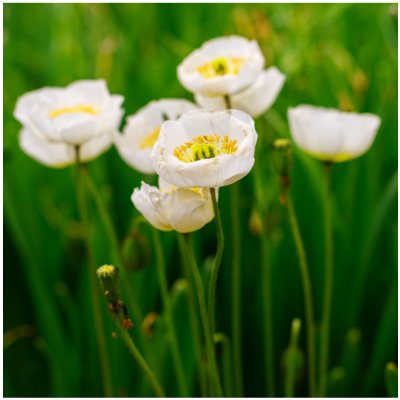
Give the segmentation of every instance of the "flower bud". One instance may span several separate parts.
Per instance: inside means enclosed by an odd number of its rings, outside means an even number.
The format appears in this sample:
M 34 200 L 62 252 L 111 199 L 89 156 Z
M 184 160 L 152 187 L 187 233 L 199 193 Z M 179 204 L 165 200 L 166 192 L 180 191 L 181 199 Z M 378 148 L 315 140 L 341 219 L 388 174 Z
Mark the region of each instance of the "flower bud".
M 100 283 L 101 287 L 106 298 L 109 303 L 115 304 L 119 301 L 120 293 L 118 275 L 119 272 L 117 268 L 111 265 L 103 265 L 102 267 L 98 268 L 97 273 Z

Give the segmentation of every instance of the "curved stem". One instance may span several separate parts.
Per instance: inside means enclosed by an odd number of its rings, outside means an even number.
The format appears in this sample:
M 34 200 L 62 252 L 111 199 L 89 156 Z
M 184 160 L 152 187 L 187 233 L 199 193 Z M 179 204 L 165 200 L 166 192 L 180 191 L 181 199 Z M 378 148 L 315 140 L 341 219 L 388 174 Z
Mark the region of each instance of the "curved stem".
M 100 361 L 100 366 L 102 377 L 103 390 L 106 397 L 112 397 L 112 391 L 111 374 L 109 364 L 109 360 L 104 329 L 104 325 L 100 301 L 100 293 L 97 282 L 96 273 L 96 267 L 90 242 L 89 229 L 89 222 L 87 206 L 85 196 L 85 190 L 83 176 L 84 165 L 79 162 L 79 149 L 77 149 L 77 200 L 81 221 L 83 225 L 85 245 L 87 250 L 89 269 L 89 278 L 93 310 L 94 317 L 96 338 Z
M 329 344 L 330 322 L 331 303 L 333 279 L 333 248 L 332 225 L 331 218 L 330 193 L 331 163 L 327 162 L 324 165 L 324 204 L 325 226 L 325 247 L 326 251 L 325 258 L 325 276 L 324 291 L 323 310 L 321 334 L 320 365 L 320 396 L 324 397 L 326 389 L 327 374 L 329 359 Z
M 315 342 L 314 319 L 312 288 L 311 283 L 304 245 L 299 228 L 297 219 L 293 205 L 290 193 L 287 193 L 286 198 L 287 206 L 291 229 L 295 243 L 298 256 L 305 300 L 305 310 L 307 329 L 308 355 L 309 365 L 308 371 L 309 373 L 309 388 L 311 397 L 316 397 L 316 380 L 315 376 L 316 372 L 315 361 Z
M 171 349 L 172 356 L 175 367 L 180 394 L 183 397 L 188 397 L 189 392 L 184 373 L 181 354 L 179 349 L 175 327 L 172 317 L 172 311 L 170 297 L 168 290 L 167 279 L 163 251 L 159 233 L 157 229 L 152 229 L 153 233 L 153 240 L 155 249 L 157 269 L 164 311 L 165 320 L 167 327 Z
M 209 319 L 211 327 L 211 334 L 213 335 L 215 331 L 215 304 L 216 290 L 218 275 L 221 263 L 224 246 L 224 237 L 220 215 L 219 209 L 216 197 L 216 193 L 214 188 L 210 188 L 210 192 L 212 200 L 213 208 L 215 217 L 217 234 L 217 252 L 211 269 L 209 286 L 208 291 L 208 305 Z
M 201 397 L 207 397 L 207 385 L 204 365 L 203 365 L 201 333 L 199 326 L 199 317 L 198 312 L 196 308 L 196 301 L 193 290 L 193 283 L 191 278 L 187 259 L 185 250 L 184 245 L 181 239 L 182 239 L 178 233 L 178 242 L 179 250 L 181 254 L 181 262 L 183 269 L 183 274 L 189 283 L 188 297 L 190 313 L 191 325 L 192 333 L 194 340 L 196 355 L 199 368 L 198 373 L 200 385 L 200 389 Z
M 230 397 L 233 396 L 233 384 L 232 377 L 233 379 L 232 369 L 231 346 L 229 339 L 225 334 L 221 333 L 216 333 L 214 336 L 214 340 L 215 344 L 220 343 L 222 348 L 223 367 L 224 389 L 226 397 Z
M 199 304 L 200 312 L 202 320 L 203 328 L 210 367 L 211 376 L 213 381 L 211 386 L 216 397 L 222 397 L 223 394 L 216 361 L 214 345 L 211 333 L 210 322 L 208 318 L 205 297 L 204 289 L 202 281 L 191 245 L 186 241 L 184 236 L 180 235 L 178 239 L 182 241 L 187 257 L 196 288 Z
M 153 373 L 140 353 L 134 343 L 131 337 L 127 331 L 122 327 L 121 327 L 119 322 L 117 322 L 120 334 L 125 343 L 130 351 L 132 355 L 147 378 L 151 386 L 158 397 L 166 397 L 161 387 Z

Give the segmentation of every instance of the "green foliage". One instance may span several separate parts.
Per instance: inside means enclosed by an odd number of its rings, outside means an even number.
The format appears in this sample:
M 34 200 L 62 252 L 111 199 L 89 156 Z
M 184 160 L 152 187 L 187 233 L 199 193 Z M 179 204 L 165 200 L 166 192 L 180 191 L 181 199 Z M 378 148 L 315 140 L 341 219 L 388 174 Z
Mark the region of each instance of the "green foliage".
M 275 106 L 256 124 L 259 135 L 256 158 L 257 176 L 252 173 L 240 182 L 240 208 L 242 239 L 242 297 L 243 363 L 245 396 L 265 396 L 262 270 L 261 243 L 248 226 L 257 199 L 257 212 L 268 230 L 271 277 L 276 389 L 278 397 L 284 394 L 285 383 L 281 360 L 289 341 L 291 321 L 296 317 L 304 321 L 303 296 L 296 254 L 285 213 L 279 203 L 279 182 L 271 166 L 269 145 L 274 138 L 288 138 L 287 107 L 305 103 L 379 114 L 383 122 L 372 149 L 362 158 L 333 167 L 334 284 L 332 306 L 329 389 L 332 395 L 386 397 L 384 365 L 397 359 L 397 133 L 398 119 L 397 86 L 397 15 L 389 4 L 4 4 L 3 154 L 4 158 L 4 333 L 4 396 L 103 396 L 90 299 L 88 269 L 76 204 L 73 167 L 62 170 L 48 169 L 29 158 L 18 148 L 19 125 L 12 115 L 17 98 L 28 91 L 45 86 L 63 86 L 79 78 L 106 78 L 110 92 L 125 95 L 124 107 L 128 116 L 153 99 L 177 97 L 191 98 L 176 79 L 176 67 L 189 52 L 207 39 L 234 33 L 259 40 L 268 65 L 276 65 L 288 78 Z M 132 316 L 134 340 L 169 395 L 176 396 L 171 354 L 167 339 L 151 242 L 151 230 L 142 225 L 138 234 L 147 251 L 142 268 L 125 269 L 120 265 L 123 296 L 131 314 L 130 298 L 138 303 L 139 315 Z M 292 194 L 310 265 L 317 325 L 321 322 L 324 271 L 321 164 L 293 148 Z M 132 189 L 148 178 L 126 166 L 113 148 L 88 166 L 116 226 L 120 246 L 132 230 L 132 222 L 138 215 L 130 200 Z M 184 355 L 184 367 L 193 394 L 199 395 L 195 347 L 187 302 L 186 281 L 176 281 L 183 276 L 175 234 L 163 232 L 162 237 L 180 349 Z M 121 341 L 112 339 L 113 323 L 102 300 L 115 396 L 152 396 L 152 392 Z M 221 188 L 219 204 L 227 241 L 219 278 L 216 315 L 217 331 L 231 336 L 231 270 L 229 189 Z M 112 262 L 107 232 L 95 203 L 89 209 L 97 266 Z M 215 228 L 213 222 L 192 237 L 203 276 L 216 248 Z M 160 314 L 152 326 L 152 333 L 140 341 L 142 321 L 151 311 Z M 307 396 L 307 376 L 303 371 L 296 381 L 296 395 Z M 303 328 L 297 346 L 305 356 L 306 340 Z M 392 395 L 393 374 L 386 370 L 388 386 Z M 225 373 L 227 364 L 218 352 Z M 136 251 L 133 246 L 124 252 Z

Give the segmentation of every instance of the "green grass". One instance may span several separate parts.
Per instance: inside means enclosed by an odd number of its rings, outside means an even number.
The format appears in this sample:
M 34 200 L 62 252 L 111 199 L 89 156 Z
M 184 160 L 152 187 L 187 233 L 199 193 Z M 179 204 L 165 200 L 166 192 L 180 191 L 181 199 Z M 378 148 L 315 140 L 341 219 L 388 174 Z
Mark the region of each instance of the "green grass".
M 11 339 L 4 350 L 4 396 L 103 396 L 95 342 L 86 258 L 75 198 L 74 169 L 54 170 L 38 164 L 23 153 L 18 146 L 19 125 L 12 115 L 17 98 L 27 91 L 46 86 L 62 86 L 81 78 L 105 78 L 111 92 L 125 95 L 124 107 L 128 116 L 153 99 L 173 97 L 192 98 L 177 81 L 176 68 L 183 58 L 207 39 L 234 33 L 259 40 L 268 64 L 277 66 L 288 78 L 275 106 L 257 123 L 259 136 L 256 160 L 260 173 L 259 188 L 269 212 L 262 212 L 269 229 L 276 388 L 278 396 L 284 393 L 283 355 L 289 344 L 292 320 L 299 317 L 303 322 L 298 347 L 306 354 L 305 325 L 302 290 L 295 249 L 286 215 L 278 201 L 278 181 L 272 171 L 267 149 L 268 137 L 289 137 L 286 108 L 303 103 L 375 113 L 383 120 L 374 145 L 363 158 L 334 166 L 332 187 L 335 253 L 330 358 L 332 396 L 388 396 L 385 386 L 385 365 L 397 361 L 397 136 L 398 118 L 397 85 L 397 18 L 392 15 L 394 4 L 88 4 L 4 4 L 3 163 L 4 235 L 4 330 Z M 255 197 L 252 173 L 240 183 L 240 207 L 242 239 L 242 261 L 243 369 L 246 396 L 266 396 L 265 379 L 261 242 L 248 228 Z M 324 254 L 322 207 L 322 171 L 319 163 L 295 149 L 293 176 L 293 199 L 309 260 L 317 323 L 321 322 Z M 113 148 L 89 165 L 122 241 L 137 213 L 130 200 L 131 191 L 145 178 L 127 166 Z M 173 233 L 162 233 L 179 342 L 184 354 L 184 368 L 194 396 L 200 394 L 194 381 L 195 353 L 184 287 L 175 283 L 182 276 L 176 237 Z M 115 395 L 149 396 L 153 395 L 122 342 L 110 338 L 114 327 L 102 299 Z M 221 188 L 219 202 L 227 240 L 218 285 L 217 308 L 217 329 L 231 337 L 230 298 L 231 276 L 229 188 Z M 139 303 L 142 316 L 162 310 L 153 250 L 148 264 L 138 271 L 128 271 L 122 284 Z M 150 350 L 148 360 L 170 397 L 177 395 L 162 315 L 154 325 L 154 336 L 146 340 Z M 206 259 L 216 253 L 215 231 L 213 222 L 193 235 L 196 253 L 204 274 L 210 266 Z M 97 265 L 110 262 L 106 230 L 94 205 L 90 213 Z M 307 395 L 307 374 L 303 368 L 296 382 L 295 394 Z M 140 224 L 141 233 L 152 248 L 150 228 Z M 135 338 L 141 326 L 138 320 L 133 330 Z M 18 329 L 28 324 L 31 329 Z

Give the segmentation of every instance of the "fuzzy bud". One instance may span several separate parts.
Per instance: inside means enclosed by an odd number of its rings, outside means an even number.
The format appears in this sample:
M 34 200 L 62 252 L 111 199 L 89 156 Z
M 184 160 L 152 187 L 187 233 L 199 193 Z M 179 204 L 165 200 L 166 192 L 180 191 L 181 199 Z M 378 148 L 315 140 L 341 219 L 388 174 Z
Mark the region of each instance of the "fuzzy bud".
M 117 268 L 111 265 L 103 265 L 102 267 L 98 268 L 97 273 L 98 278 L 100 282 L 101 287 L 106 298 L 109 303 L 114 304 L 119 301 L 120 293 L 118 276 L 119 272 Z

